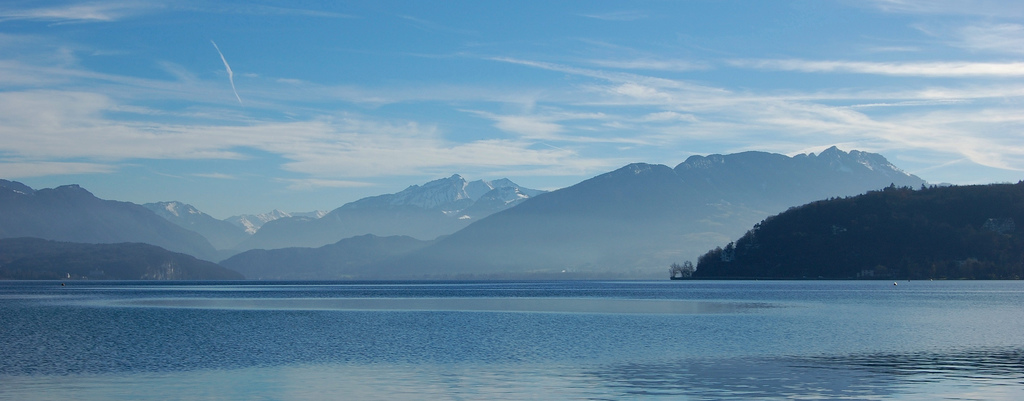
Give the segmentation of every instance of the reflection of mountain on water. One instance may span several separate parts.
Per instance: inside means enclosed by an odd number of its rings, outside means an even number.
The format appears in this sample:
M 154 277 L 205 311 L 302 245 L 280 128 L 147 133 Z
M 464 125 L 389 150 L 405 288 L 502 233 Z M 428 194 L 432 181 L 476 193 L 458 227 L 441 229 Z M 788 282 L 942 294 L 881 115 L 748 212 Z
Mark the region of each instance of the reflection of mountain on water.
M 994 386 L 1024 384 L 1024 348 L 982 348 L 931 352 L 844 355 L 840 356 L 727 358 L 723 359 L 690 359 L 669 362 L 614 364 L 603 370 L 585 372 L 627 396 L 684 396 L 696 399 L 766 399 L 811 397 L 825 399 L 855 399 L 883 397 L 902 393 L 939 395 L 934 387 L 924 392 L 915 391 L 914 387 L 930 385 L 940 382 L 960 384 L 948 387 L 950 391 L 969 392 L 977 396 L 999 391 Z
M 925 352 L 902 354 L 871 354 L 834 357 L 823 357 L 812 359 L 812 363 L 835 369 L 841 369 L 845 372 L 853 369 L 882 375 L 899 377 L 920 382 L 935 382 L 952 379 L 978 379 L 1011 380 L 1024 385 L 1024 348 L 994 347 L 951 351 L 947 353 Z

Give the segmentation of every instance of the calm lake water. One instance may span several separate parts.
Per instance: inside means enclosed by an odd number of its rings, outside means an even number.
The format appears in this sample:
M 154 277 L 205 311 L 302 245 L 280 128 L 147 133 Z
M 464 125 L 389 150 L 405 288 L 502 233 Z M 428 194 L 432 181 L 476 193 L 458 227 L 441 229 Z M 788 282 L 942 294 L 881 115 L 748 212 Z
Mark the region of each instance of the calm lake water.
M 0 400 L 378 400 L 663 399 L 667 400 L 770 399 L 941 399 L 1024 400 L 1024 282 L 866 281 L 667 281 L 653 282 L 438 282 L 434 283 L 94 282 L 0 282 Z

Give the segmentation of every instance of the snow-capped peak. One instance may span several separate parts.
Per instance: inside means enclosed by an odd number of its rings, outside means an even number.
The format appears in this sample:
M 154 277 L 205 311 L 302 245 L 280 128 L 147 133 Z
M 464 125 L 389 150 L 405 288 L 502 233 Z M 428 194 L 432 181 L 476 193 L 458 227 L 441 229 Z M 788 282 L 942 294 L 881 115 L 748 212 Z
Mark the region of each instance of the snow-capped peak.
M 414 206 L 425 209 L 433 209 L 466 199 L 472 199 L 466 191 L 467 183 L 462 176 L 455 174 L 448 178 L 431 181 L 422 185 L 413 185 L 400 192 L 390 196 L 388 203 L 393 206 Z
M 170 214 L 177 217 L 181 215 L 179 214 L 178 210 L 178 206 L 177 202 L 168 202 L 164 204 L 164 210 L 165 210 Z

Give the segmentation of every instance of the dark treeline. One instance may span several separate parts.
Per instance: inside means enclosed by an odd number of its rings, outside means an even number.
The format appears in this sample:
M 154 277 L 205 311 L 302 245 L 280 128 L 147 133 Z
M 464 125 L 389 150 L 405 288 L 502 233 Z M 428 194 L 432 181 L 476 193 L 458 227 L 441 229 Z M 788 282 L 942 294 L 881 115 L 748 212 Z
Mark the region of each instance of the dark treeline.
M 975 186 L 936 187 L 916 189 L 891 187 L 854 197 L 829 199 L 794 208 L 762 221 L 737 241 L 700 256 L 694 278 L 811 278 L 844 279 L 848 278 L 903 279 L 1018 279 L 1024 277 L 1024 228 L 1017 225 L 1024 222 L 1024 183 Z

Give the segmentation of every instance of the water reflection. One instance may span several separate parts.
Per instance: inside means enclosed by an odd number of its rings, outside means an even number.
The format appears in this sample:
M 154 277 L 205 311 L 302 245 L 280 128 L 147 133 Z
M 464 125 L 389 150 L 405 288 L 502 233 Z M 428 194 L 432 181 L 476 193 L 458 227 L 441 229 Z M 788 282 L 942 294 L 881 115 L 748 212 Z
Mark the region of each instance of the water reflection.
M 1014 400 L 1024 396 L 1020 384 L 1024 374 L 1021 348 L 983 349 L 930 353 L 887 354 L 805 357 L 691 358 L 668 362 L 635 362 L 573 366 L 562 363 L 438 363 L 340 363 L 255 366 L 246 368 L 133 373 L 129 374 L 78 374 L 51 376 L 24 375 L 0 376 L 0 399 L 154 400 L 177 399 L 269 399 L 292 400 L 348 399 L 373 400 L 561 400 L 565 399 L 598 400 L 638 399 L 659 400 L 855 399 L 860 400 L 891 399 L 937 399 Z
M 635 299 L 563 298 L 448 298 L 203 298 L 161 298 L 91 301 L 93 305 L 176 308 L 242 310 L 391 311 L 449 311 L 562 313 L 643 314 L 709 314 L 738 313 L 773 307 L 768 303 L 744 302 L 725 302 Z
M 935 382 L 951 379 L 967 378 L 981 380 L 989 379 L 1014 381 L 1024 385 L 1024 349 L 1016 348 L 998 347 L 953 351 L 946 353 L 924 352 L 901 354 L 888 353 L 880 354 L 854 355 L 841 357 L 820 357 L 809 360 L 817 366 L 835 369 L 864 371 L 879 375 L 898 377 L 904 380 L 927 382 Z
M 967 399 L 1019 399 L 1024 393 L 1019 385 L 1024 383 L 1024 348 L 980 348 L 944 352 L 892 353 L 837 356 L 703 359 L 691 359 L 667 362 L 612 364 L 601 369 L 585 372 L 625 396 L 685 396 L 691 399 L 776 399 L 780 398 L 825 399 L 872 399 L 892 397 L 905 398 L 919 397 L 923 399 L 948 397 Z
M 915 283 L 895 289 L 874 283 L 846 282 L 602 283 L 592 282 L 438 284 L 238 285 L 177 285 L 125 283 L 78 283 L 64 287 L 50 283 L 0 283 L 0 400 L 216 399 L 229 400 L 272 399 L 641 399 L 1024 399 L 1024 282 Z

